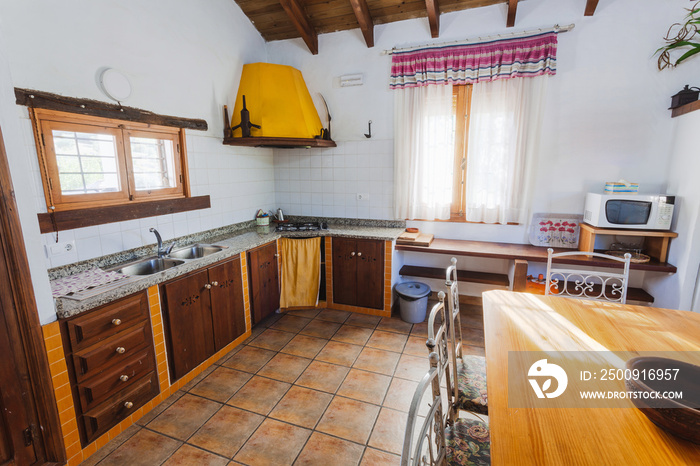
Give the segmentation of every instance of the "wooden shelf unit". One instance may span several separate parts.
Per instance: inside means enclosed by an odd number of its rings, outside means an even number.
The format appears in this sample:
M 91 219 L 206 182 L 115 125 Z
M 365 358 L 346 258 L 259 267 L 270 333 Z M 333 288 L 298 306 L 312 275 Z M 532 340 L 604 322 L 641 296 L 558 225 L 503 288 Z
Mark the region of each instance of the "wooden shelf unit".
M 670 239 L 678 237 L 678 233 L 667 231 L 643 230 L 633 230 L 602 228 L 594 227 L 581 222 L 580 227 L 579 251 L 594 252 L 596 235 L 608 235 L 638 237 L 645 237 L 645 253 L 662 263 L 666 262 L 668 255 L 668 250 Z
M 476 272 L 472 271 L 458 270 L 457 273 L 458 281 L 461 282 L 484 284 L 509 287 L 511 282 L 506 274 L 488 273 Z M 407 276 L 445 280 L 445 269 L 443 268 L 404 265 L 400 270 L 399 275 Z

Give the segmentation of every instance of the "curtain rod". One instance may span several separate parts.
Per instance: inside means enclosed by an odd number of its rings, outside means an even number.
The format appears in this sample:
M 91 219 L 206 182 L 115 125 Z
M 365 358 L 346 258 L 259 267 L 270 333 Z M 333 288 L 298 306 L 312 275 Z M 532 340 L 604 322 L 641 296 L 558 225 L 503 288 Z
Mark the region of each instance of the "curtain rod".
M 388 50 L 383 50 L 380 55 L 391 55 L 394 53 L 415 50 L 428 47 L 440 47 L 454 45 L 463 45 L 500 39 L 512 38 L 546 32 L 553 32 L 562 33 L 570 31 L 575 27 L 574 23 L 564 26 L 555 25 L 551 28 L 547 29 L 537 29 L 519 32 L 493 35 L 464 40 L 440 43 L 432 44 L 426 44 L 418 46 L 414 46 L 403 48 L 395 48 Z

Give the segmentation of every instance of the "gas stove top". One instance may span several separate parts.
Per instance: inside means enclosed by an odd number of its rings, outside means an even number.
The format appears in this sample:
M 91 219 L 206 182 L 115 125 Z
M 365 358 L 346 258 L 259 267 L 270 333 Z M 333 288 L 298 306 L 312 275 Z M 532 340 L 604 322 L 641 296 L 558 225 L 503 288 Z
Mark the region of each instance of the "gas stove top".
M 277 224 L 276 231 L 313 231 L 329 229 L 326 223 L 313 222 L 311 223 L 281 223 Z

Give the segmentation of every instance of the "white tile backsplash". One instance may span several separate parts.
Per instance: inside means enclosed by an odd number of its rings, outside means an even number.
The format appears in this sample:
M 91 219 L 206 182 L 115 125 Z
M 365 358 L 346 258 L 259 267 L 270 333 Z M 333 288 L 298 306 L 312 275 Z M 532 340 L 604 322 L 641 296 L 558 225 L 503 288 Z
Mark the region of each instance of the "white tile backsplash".
M 291 215 L 319 215 L 337 217 L 385 219 L 393 219 L 393 140 L 368 140 L 358 141 L 338 142 L 337 148 L 321 149 L 283 149 L 275 150 L 274 163 L 275 189 L 279 206 Z M 356 201 L 357 193 L 371 194 L 369 200 Z

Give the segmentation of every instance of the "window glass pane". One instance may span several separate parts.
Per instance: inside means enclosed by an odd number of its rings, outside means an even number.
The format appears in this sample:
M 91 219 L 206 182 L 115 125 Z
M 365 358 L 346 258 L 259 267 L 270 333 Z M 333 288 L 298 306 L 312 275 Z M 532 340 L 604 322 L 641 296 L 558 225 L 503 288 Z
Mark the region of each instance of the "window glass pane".
M 52 131 L 62 195 L 68 195 L 115 192 L 120 190 L 120 186 L 117 167 L 117 159 L 116 140 L 114 136 L 109 134 L 102 134 L 62 131 Z
M 169 139 L 146 138 L 140 137 L 131 137 L 130 142 L 135 185 L 136 189 L 141 191 L 173 188 L 177 186 L 175 167 L 174 150 L 173 141 Z

